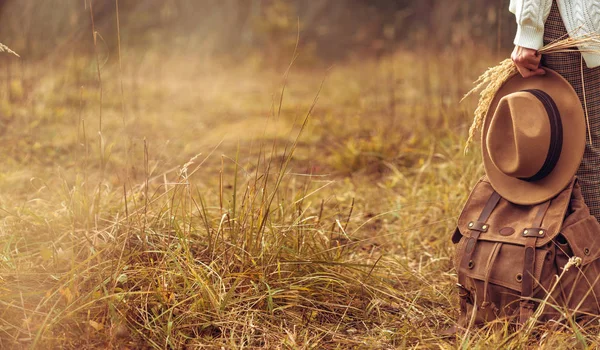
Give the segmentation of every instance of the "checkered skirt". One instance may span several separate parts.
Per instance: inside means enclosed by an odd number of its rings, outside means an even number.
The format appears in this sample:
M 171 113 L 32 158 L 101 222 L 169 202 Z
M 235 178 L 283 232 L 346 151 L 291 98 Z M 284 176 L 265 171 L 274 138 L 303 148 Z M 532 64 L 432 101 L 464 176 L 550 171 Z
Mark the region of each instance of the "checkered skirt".
M 580 54 L 576 52 L 543 55 L 542 65 L 556 71 L 568 81 L 576 91 L 583 106 L 584 105 L 583 90 L 585 85 L 585 98 L 589 119 L 589 131 L 591 135 L 592 143 L 590 144 L 589 137 L 586 133 L 586 145 L 582 162 L 577 173 L 582 190 L 583 197 L 592 214 L 600 221 L 600 67 L 592 68 L 587 68 L 581 58 Z M 552 9 L 545 23 L 544 44 L 564 38 L 567 33 L 559 12 L 557 4 L 553 1 Z M 583 65 L 583 75 L 581 70 Z

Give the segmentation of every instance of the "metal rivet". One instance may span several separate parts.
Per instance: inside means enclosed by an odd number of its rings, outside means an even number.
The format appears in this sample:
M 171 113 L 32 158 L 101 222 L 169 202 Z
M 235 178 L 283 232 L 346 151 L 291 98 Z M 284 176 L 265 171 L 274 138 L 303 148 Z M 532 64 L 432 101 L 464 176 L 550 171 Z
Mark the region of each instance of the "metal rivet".
M 484 230 L 486 230 L 488 226 L 487 225 L 483 225 L 482 228 Z
M 543 230 L 539 230 L 539 232 L 538 232 L 540 236 L 544 234 L 544 231 Z
M 526 234 L 524 235 L 528 234 L 528 230 L 526 228 L 523 232 L 523 234 Z
M 473 227 L 474 223 L 473 225 L 473 222 L 469 222 L 468 227 Z
M 522 280 L 522 275 L 523 274 L 519 273 L 515 276 L 516 281 L 520 283 Z
M 590 251 L 587 247 L 586 249 L 585 247 L 584 252 L 585 255 L 589 255 L 590 253 Z

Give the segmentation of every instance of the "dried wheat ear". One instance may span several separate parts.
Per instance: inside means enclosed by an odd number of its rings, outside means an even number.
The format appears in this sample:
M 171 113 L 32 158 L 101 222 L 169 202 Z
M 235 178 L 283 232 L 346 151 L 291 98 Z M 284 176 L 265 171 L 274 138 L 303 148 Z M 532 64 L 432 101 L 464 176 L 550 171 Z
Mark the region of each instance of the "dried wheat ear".
M 477 131 L 481 129 L 487 111 L 496 93 L 503 84 L 518 72 L 510 57 L 502 61 L 497 65 L 486 70 L 474 83 L 475 87 L 465 94 L 461 101 L 479 91 L 479 101 L 474 113 L 474 118 L 470 127 L 464 151 L 466 153 L 474 138 Z M 578 52 L 590 52 L 600 54 L 600 34 L 587 34 L 581 36 L 567 37 L 550 43 L 539 50 L 539 54 L 553 54 L 577 51 Z

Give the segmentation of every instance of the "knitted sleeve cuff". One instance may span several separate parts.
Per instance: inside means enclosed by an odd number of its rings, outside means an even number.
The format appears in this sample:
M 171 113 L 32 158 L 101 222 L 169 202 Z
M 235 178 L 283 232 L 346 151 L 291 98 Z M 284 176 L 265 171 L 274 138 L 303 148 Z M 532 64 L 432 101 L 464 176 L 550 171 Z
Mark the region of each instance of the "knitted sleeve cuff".
M 543 27 L 539 28 L 528 26 L 524 26 L 518 25 L 517 32 L 515 37 L 514 44 L 523 47 L 537 50 L 543 47 L 543 37 L 544 31 Z

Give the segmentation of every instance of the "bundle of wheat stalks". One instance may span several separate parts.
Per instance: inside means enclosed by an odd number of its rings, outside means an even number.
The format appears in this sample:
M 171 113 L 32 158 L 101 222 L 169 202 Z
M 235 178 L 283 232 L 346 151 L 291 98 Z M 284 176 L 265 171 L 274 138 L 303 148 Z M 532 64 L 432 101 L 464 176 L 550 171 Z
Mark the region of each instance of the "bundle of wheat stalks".
M 496 93 L 503 84 L 518 72 L 510 57 L 502 61 L 497 65 L 486 70 L 474 83 L 475 87 L 466 94 L 461 101 L 470 96 L 477 91 L 481 90 L 478 104 L 474 114 L 474 119 L 470 128 L 468 137 L 465 148 L 465 152 L 467 151 L 474 138 L 476 132 L 480 129 L 483 124 L 486 113 Z M 587 35 L 569 37 L 568 35 L 561 39 L 550 43 L 537 51 L 541 54 L 550 54 L 580 52 L 592 52 L 600 54 L 600 34 L 585 34 Z M 587 118 L 587 109 L 586 111 L 586 120 Z
M 0 53 L 2 52 L 6 52 L 10 54 L 12 54 L 18 57 L 20 57 L 17 53 L 12 50 L 7 46 L 1 43 L 0 44 Z

